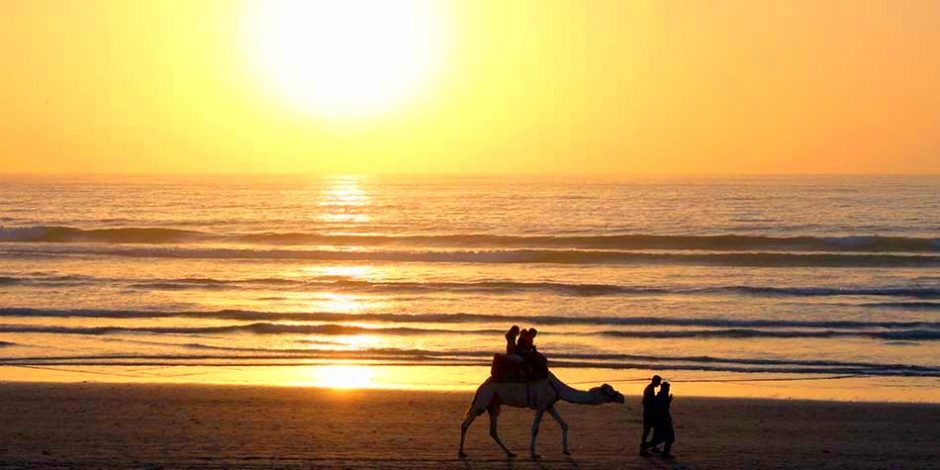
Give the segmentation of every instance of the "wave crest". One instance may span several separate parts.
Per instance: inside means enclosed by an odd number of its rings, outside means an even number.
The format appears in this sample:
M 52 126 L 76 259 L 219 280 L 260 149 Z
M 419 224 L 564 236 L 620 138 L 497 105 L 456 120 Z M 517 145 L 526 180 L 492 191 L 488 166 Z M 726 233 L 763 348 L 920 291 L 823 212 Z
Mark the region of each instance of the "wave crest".
M 402 235 L 350 235 L 290 232 L 271 232 L 218 234 L 193 230 L 163 228 L 133 227 L 90 229 L 57 226 L 33 226 L 25 227 L 0 228 L 0 241 L 40 243 L 44 242 L 146 243 L 150 244 L 173 243 L 224 242 L 277 245 L 315 245 L 375 247 L 504 248 L 509 249 L 532 248 L 605 250 L 669 250 L 831 252 L 940 252 L 940 238 L 869 236 L 853 236 L 831 237 L 810 235 L 787 237 L 731 234 L 721 235 L 665 235 L 643 234 L 566 236 L 531 236 L 476 234 Z
M 476 313 L 363 313 L 354 314 L 330 312 L 271 312 L 244 310 L 191 311 L 102 310 L 73 309 L 0 308 L 0 317 L 71 318 L 146 319 L 171 318 L 182 318 L 261 322 L 289 321 L 294 322 L 364 322 L 387 323 L 437 323 L 443 325 L 450 325 L 470 323 L 496 323 L 501 324 L 526 323 L 551 326 L 582 325 L 587 326 L 656 326 L 746 328 L 813 328 L 836 329 L 940 329 L 940 322 L 914 321 L 798 320 L 644 317 L 582 316 L 537 315 L 521 317 Z
M 501 329 L 467 329 L 388 327 L 375 328 L 341 324 L 289 324 L 265 322 L 257 322 L 246 324 L 216 326 L 192 326 L 178 327 L 144 326 L 134 327 L 124 326 L 72 327 L 45 325 L 0 325 L 0 333 L 34 333 L 86 335 L 145 334 L 211 335 L 244 333 L 263 335 L 310 335 L 341 336 L 367 334 L 399 336 L 416 335 L 485 335 L 497 337 L 505 332 Z M 922 328 L 896 329 L 887 331 L 864 329 L 839 328 L 819 329 L 794 329 L 745 327 L 738 325 L 714 329 L 607 330 L 577 333 L 544 332 L 543 335 L 598 335 L 623 338 L 643 338 L 656 339 L 679 338 L 831 338 L 854 337 L 896 341 L 931 341 L 940 340 L 940 331 L 935 324 L 926 324 Z
M 302 366 L 313 360 L 366 360 L 381 364 L 453 366 L 487 366 L 492 353 L 488 351 L 439 351 L 419 349 L 375 348 L 352 350 L 293 348 L 276 349 L 229 347 L 201 343 L 173 344 L 147 341 L 125 340 L 130 342 L 188 350 L 201 351 L 196 353 L 105 354 L 0 358 L 0 365 L 73 366 L 156 365 L 160 366 L 189 365 L 266 366 L 275 365 Z M 661 356 L 626 354 L 584 353 L 576 354 L 548 352 L 551 368 L 644 369 L 717 371 L 755 373 L 845 374 L 864 376 L 891 376 L 940 377 L 940 368 L 918 365 L 826 360 L 798 360 L 758 358 L 730 358 L 706 356 Z
M 7 256 L 24 257 L 55 257 L 73 255 L 115 256 L 141 258 L 211 259 L 250 259 L 283 260 L 398 262 L 507 264 L 544 264 L 688 265 L 759 267 L 940 267 L 940 255 L 805 253 L 741 252 L 698 253 L 673 253 L 571 250 L 533 250 L 429 251 L 425 250 L 379 251 L 352 250 L 223 248 L 161 247 L 152 246 L 130 247 L 113 246 L 108 247 L 78 246 L 37 249 L 9 247 L 0 252 Z

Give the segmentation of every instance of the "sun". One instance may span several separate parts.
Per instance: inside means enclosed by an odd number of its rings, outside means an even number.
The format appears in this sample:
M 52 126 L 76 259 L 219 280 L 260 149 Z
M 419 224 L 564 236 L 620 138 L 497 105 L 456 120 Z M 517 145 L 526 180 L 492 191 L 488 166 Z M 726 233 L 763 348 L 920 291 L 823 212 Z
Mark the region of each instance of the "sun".
M 433 0 L 259 0 L 249 3 L 246 13 L 250 66 L 270 90 L 300 109 L 329 117 L 366 117 L 390 111 L 412 98 L 426 85 L 439 59 L 444 37 L 441 33 L 440 3 Z

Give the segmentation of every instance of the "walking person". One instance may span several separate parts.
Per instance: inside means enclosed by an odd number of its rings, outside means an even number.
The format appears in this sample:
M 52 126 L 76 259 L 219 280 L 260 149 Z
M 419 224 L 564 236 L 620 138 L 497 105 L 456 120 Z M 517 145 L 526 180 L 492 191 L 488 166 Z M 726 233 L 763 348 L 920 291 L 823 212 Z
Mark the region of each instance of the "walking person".
M 671 416 L 670 407 L 673 397 L 670 393 L 670 384 L 667 382 L 662 382 L 660 389 L 653 402 L 654 414 L 654 431 L 652 441 L 645 446 L 652 448 L 663 442 L 664 446 L 661 457 L 667 459 L 672 459 L 671 449 L 675 439 L 675 434 Z
M 662 379 L 659 375 L 654 375 L 651 379 L 650 383 L 644 388 L 642 401 L 643 411 L 643 431 L 641 439 L 640 451 L 640 455 L 649 455 L 647 451 L 647 440 L 654 423 L 654 403 L 656 395 L 656 387 L 660 386 Z

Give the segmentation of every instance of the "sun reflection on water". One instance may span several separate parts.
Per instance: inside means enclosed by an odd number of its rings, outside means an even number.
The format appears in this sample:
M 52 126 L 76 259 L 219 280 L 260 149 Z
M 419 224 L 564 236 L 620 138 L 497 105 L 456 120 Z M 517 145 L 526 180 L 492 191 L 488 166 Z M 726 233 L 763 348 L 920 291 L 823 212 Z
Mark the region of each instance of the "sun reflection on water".
M 370 265 L 330 265 L 328 266 L 312 266 L 302 268 L 302 271 L 308 274 L 319 276 L 342 277 L 346 277 L 358 279 L 366 277 L 376 269 Z
M 319 294 L 322 298 L 312 302 L 319 308 L 326 311 L 344 313 L 352 313 L 359 312 L 367 308 L 368 303 L 361 300 L 359 297 L 351 295 L 326 292 Z
M 370 222 L 371 218 L 368 209 L 372 203 L 372 198 L 367 190 L 361 185 L 367 177 L 361 176 L 337 176 L 326 180 L 324 188 L 319 191 L 319 198 L 318 205 L 322 209 L 315 217 L 322 222 L 325 222 L 330 229 L 342 232 L 355 231 L 359 225 Z
M 330 179 L 327 187 L 320 192 L 321 199 L 319 204 L 322 206 L 335 206 L 339 207 L 348 206 L 366 206 L 371 202 L 371 198 L 360 184 L 366 178 L 363 176 L 338 176 Z
M 370 215 L 358 213 L 326 213 L 320 215 L 319 219 L 324 222 L 347 223 L 362 223 L 369 222 L 371 219 Z
M 360 350 L 373 348 L 382 342 L 380 338 L 372 335 L 364 334 L 358 335 L 340 336 L 333 338 L 333 342 L 337 344 L 339 348 L 351 350 Z

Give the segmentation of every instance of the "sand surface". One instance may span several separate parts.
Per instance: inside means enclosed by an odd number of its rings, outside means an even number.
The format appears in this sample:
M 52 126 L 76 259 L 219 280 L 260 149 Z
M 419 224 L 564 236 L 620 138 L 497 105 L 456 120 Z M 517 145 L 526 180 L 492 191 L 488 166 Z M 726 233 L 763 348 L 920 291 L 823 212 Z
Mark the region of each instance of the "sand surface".
M 304 388 L 168 385 L 56 384 L 2 383 L 0 390 L 0 467 L 184 468 L 188 467 L 503 468 L 807 468 L 927 468 L 940 466 L 940 405 L 887 404 L 688 398 L 678 388 L 672 410 L 677 434 L 674 462 L 635 455 L 640 432 L 638 397 L 630 394 L 626 405 L 582 406 L 561 403 L 558 410 L 571 426 L 571 458 L 561 455 L 559 427 L 546 416 L 539 439 L 542 462 L 526 459 L 531 411 L 507 408 L 500 420 L 502 439 L 521 456 L 508 461 L 489 438 L 486 416 L 476 422 L 468 435 L 468 460 L 456 459 L 459 425 L 472 394 L 464 392 L 344 391 Z

